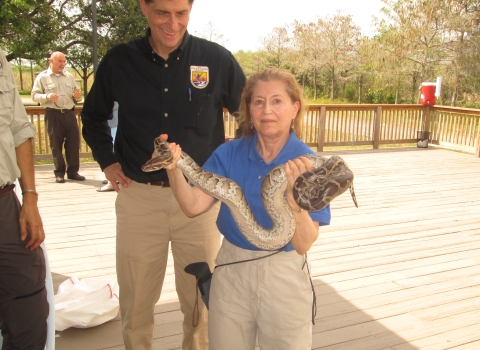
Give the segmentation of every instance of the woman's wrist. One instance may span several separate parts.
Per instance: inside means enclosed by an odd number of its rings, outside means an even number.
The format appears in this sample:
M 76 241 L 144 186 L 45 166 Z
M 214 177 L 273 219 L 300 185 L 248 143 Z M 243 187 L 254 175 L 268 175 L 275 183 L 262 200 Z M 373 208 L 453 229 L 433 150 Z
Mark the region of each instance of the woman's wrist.
M 26 196 L 24 195 L 30 193 L 36 195 L 38 198 L 38 192 L 36 190 L 32 190 L 26 189 L 28 190 L 23 190 L 22 193 L 23 196 Z
M 305 211 L 303 208 L 296 208 L 291 206 L 291 208 L 294 213 L 298 213 L 299 214 Z

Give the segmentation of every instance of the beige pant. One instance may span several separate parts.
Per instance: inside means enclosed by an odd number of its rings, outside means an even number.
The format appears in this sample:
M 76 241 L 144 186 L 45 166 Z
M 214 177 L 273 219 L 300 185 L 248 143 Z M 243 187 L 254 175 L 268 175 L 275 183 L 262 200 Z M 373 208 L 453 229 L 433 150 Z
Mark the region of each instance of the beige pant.
M 127 188 L 122 188 L 116 199 L 117 231 L 117 251 L 116 260 L 117 274 L 120 290 L 120 304 L 124 342 L 127 350 L 135 350 L 152 349 L 154 322 L 154 307 L 160 296 L 165 275 L 170 241 L 174 261 L 175 281 L 181 309 L 184 315 L 183 328 L 184 335 L 182 349 L 208 349 L 207 311 L 203 303 L 199 303 L 199 322 L 197 327 L 192 327 L 192 315 L 196 298 L 196 284 L 195 277 L 184 272 L 184 267 L 190 263 L 207 261 L 213 269 L 215 258 L 218 252 L 220 243 L 220 235 L 215 223 L 219 208 L 218 204 L 206 213 L 194 218 L 187 218 L 180 208 L 170 188 L 165 188 L 132 182 Z
M 209 299 L 209 337 L 211 350 L 251 350 L 255 348 L 256 335 L 260 349 L 291 350 L 295 349 L 310 350 L 312 342 L 312 302 L 313 296 L 304 256 L 298 255 L 295 251 L 278 253 L 263 259 L 231 265 L 218 267 L 214 272 Z M 254 258 L 271 254 L 272 252 L 261 252 L 244 250 L 233 245 L 224 239 L 215 263 L 220 264 Z

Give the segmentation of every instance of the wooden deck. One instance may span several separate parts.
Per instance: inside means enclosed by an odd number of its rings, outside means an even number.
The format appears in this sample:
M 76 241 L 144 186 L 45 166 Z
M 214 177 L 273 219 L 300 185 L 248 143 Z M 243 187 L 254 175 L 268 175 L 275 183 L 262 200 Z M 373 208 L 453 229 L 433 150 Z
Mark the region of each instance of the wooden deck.
M 313 331 L 314 349 L 390 349 L 401 350 L 424 349 L 480 349 L 480 159 L 471 155 L 439 149 L 402 148 L 391 149 L 339 152 L 356 174 L 355 187 L 359 208 L 355 208 L 349 195 L 345 193 L 332 204 L 332 224 L 321 228 L 321 235 L 309 254 L 312 263 L 318 310 Z M 64 184 L 55 184 L 51 166 L 36 166 L 37 187 L 40 194 L 39 204 L 47 236 L 46 243 L 56 289 L 59 283 L 70 277 L 115 277 L 115 217 L 114 210 L 115 192 L 96 193 L 103 176 L 96 164 L 82 164 L 79 172 L 88 178 L 83 182 L 68 181 Z M 156 306 L 155 349 L 179 349 L 181 344 L 181 315 L 174 287 L 172 267 L 170 263 L 161 298 Z M 103 325 L 88 329 L 70 329 L 57 333 L 56 350 L 123 349 L 119 318 Z

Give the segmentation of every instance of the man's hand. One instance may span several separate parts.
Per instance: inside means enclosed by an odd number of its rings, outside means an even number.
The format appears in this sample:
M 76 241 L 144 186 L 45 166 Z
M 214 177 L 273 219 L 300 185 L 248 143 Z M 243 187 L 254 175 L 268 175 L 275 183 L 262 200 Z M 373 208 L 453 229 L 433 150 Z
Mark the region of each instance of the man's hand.
M 80 101 L 82 94 L 81 95 L 81 90 L 79 89 L 77 89 L 72 95 L 74 99 L 74 100 L 79 101 Z
M 30 239 L 24 247 L 32 251 L 40 246 L 40 244 L 44 241 L 45 237 L 45 233 L 43 227 L 43 223 L 40 216 L 37 205 L 37 201 L 36 194 L 28 193 L 24 195 L 24 200 L 20 214 L 19 219 L 20 227 L 21 241 L 25 241 L 27 237 L 28 232 L 27 227 L 30 232 Z
M 53 102 L 57 102 L 59 98 L 60 97 L 56 94 L 54 93 L 50 93 L 46 95 L 47 100 L 49 100 Z
M 109 180 L 116 192 L 117 192 L 121 191 L 120 190 L 119 184 L 120 185 L 125 188 L 132 182 L 132 180 L 124 174 L 121 165 L 117 162 L 105 168 L 103 171 L 107 180 Z

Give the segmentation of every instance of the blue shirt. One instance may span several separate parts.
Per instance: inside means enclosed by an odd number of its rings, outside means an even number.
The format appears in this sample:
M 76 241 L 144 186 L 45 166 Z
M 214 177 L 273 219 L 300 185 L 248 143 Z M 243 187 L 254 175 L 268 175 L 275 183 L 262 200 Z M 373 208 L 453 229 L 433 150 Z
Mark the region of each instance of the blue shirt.
M 306 144 L 298 139 L 293 131 L 286 144 L 277 157 L 271 162 L 267 164 L 259 154 L 256 146 L 258 138 L 257 133 L 253 136 L 246 136 L 226 143 L 217 148 L 203 166 L 205 170 L 228 178 L 236 182 L 243 189 L 245 197 L 259 224 L 268 229 L 273 227 L 273 223 L 264 206 L 261 199 L 261 188 L 263 180 L 270 170 L 291 160 L 306 154 L 316 154 Z M 228 241 L 238 247 L 250 250 L 261 250 L 254 246 L 246 239 L 238 228 L 228 207 L 222 202 L 217 221 L 217 226 L 219 230 Z M 330 206 L 319 211 L 308 213 L 314 222 L 318 222 L 322 225 L 329 225 L 331 216 Z M 294 250 L 290 242 L 283 250 L 288 251 Z

